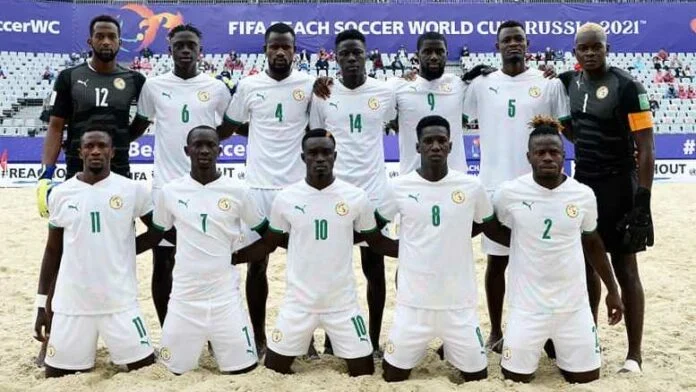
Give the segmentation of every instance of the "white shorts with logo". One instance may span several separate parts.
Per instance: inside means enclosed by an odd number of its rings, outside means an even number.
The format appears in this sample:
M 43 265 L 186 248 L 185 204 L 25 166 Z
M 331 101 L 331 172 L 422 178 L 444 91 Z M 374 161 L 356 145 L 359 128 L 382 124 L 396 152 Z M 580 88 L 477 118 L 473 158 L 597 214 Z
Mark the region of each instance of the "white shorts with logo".
M 268 342 L 268 348 L 274 352 L 286 356 L 298 356 L 306 354 L 315 330 L 319 327 L 325 330 L 331 341 L 334 352 L 337 357 L 345 359 L 363 358 L 372 354 L 373 350 L 364 316 L 357 302 L 351 309 L 343 311 L 322 313 L 311 313 L 285 305 L 280 308 L 275 327 L 271 334 L 271 338 Z
M 416 308 L 397 304 L 395 311 L 394 322 L 389 334 L 389 339 L 385 347 L 385 360 L 390 364 L 401 369 L 413 369 L 424 357 L 430 341 L 438 337 L 443 340 L 445 359 L 458 369 L 466 373 L 474 373 L 479 372 L 487 368 L 487 358 L 476 309 L 438 310 Z
M 278 194 L 282 189 L 270 189 L 250 188 L 249 193 L 254 200 L 261 213 L 268 219 L 270 219 L 272 206 L 273 202 Z M 234 250 L 240 249 L 260 239 L 259 234 L 251 229 L 246 223 L 242 221 L 242 234 L 237 242 L 234 246 Z
M 193 302 L 183 302 L 172 299 L 169 302 L 167 315 L 162 330 L 160 357 L 168 369 L 174 373 L 181 374 L 197 368 L 200 355 L 205 343 L 210 342 L 220 371 L 236 371 L 245 369 L 257 363 L 258 359 L 255 347 L 253 331 L 246 311 L 240 301 L 212 305 L 205 301 Z
M 54 368 L 68 370 L 80 370 L 93 368 L 95 361 L 98 337 L 102 338 L 108 349 L 112 362 L 118 365 L 124 365 L 137 362 L 153 354 L 152 344 L 139 308 L 137 306 L 126 311 L 108 314 L 96 315 L 70 315 L 58 313 L 53 314 L 52 326 L 47 349 L 45 363 Z
M 509 248 L 494 241 L 490 239 L 483 234 L 481 243 L 482 247 L 482 252 L 487 255 L 498 256 L 509 256 Z M 494 191 L 489 190 L 487 193 L 491 202 L 493 202 Z
M 531 374 L 536 371 L 543 347 L 549 338 L 553 341 L 556 354 L 556 362 L 559 368 L 566 371 L 577 373 L 591 371 L 601 367 L 601 357 L 598 337 L 592 314 L 589 307 L 573 312 L 549 314 L 533 313 L 511 307 L 504 335 L 504 345 L 501 366 L 509 371 L 520 374 Z

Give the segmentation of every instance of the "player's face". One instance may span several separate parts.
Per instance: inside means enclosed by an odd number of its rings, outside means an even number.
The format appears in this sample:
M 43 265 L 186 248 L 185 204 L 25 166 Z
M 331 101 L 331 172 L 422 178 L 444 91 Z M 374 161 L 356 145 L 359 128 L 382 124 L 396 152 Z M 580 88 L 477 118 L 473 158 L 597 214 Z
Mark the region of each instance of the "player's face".
M 529 150 L 527 154 L 528 161 L 532 167 L 535 177 L 553 179 L 561 175 L 565 156 L 562 142 L 560 137 L 553 135 L 542 135 L 533 138 L 530 142 Z
M 421 68 L 421 72 L 427 76 L 430 76 L 435 78 L 439 77 L 444 73 L 447 57 L 447 48 L 444 42 L 440 40 L 424 40 L 418 52 L 418 57 Z
M 359 40 L 345 40 L 340 42 L 336 49 L 336 60 L 343 76 L 365 74 L 365 69 L 366 55 L 365 44 Z
M 201 51 L 200 39 L 195 33 L 188 31 L 182 31 L 174 35 L 170 41 L 170 53 L 172 54 L 173 60 L 176 66 L 182 68 L 187 68 L 196 62 Z
M 496 45 L 496 49 L 500 52 L 503 60 L 512 61 L 524 61 L 524 56 L 527 51 L 528 43 L 524 30 L 520 27 L 511 27 L 507 28 L 503 28 L 500 32 Z
M 110 167 L 110 162 L 114 155 L 114 150 L 112 145 L 112 141 L 109 135 L 104 132 L 99 131 L 85 132 L 81 139 L 80 152 L 80 157 L 84 163 L 84 168 L 95 174 L 101 173 L 105 169 Z
M 290 71 L 294 57 L 295 51 L 295 44 L 294 39 L 291 33 L 283 33 L 283 34 L 272 32 L 269 36 L 264 48 L 268 60 L 270 71 L 277 73 L 286 73 Z
M 606 56 L 608 48 L 606 42 L 606 38 L 603 34 L 591 31 L 580 33 L 576 39 L 574 52 L 577 60 L 584 70 L 593 71 L 604 67 L 606 63 Z
M 109 62 L 115 59 L 121 44 L 117 26 L 113 23 L 109 22 L 98 22 L 94 25 L 91 37 L 88 40 L 88 44 L 92 49 L 94 56 L 101 61 L 105 62 Z
M 198 129 L 191 134 L 185 150 L 191 161 L 192 168 L 199 170 L 206 170 L 215 169 L 216 164 L 219 153 L 219 139 L 215 131 L 210 129 Z
M 336 157 L 336 154 L 334 142 L 328 137 L 311 137 L 305 141 L 302 154 L 302 158 L 306 165 L 308 175 L 312 177 L 322 177 L 331 175 Z
M 451 150 L 452 144 L 450 140 L 449 134 L 446 128 L 442 126 L 435 125 L 423 128 L 420 138 L 416 146 L 417 151 L 420 153 L 422 160 L 426 161 L 432 164 L 444 164 L 447 162 L 447 158 Z

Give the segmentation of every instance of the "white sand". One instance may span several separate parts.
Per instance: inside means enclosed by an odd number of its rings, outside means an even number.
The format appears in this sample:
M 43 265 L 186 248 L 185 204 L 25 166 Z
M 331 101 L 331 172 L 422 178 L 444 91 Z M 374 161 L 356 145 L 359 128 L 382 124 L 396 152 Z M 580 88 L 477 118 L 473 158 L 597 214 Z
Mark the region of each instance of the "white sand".
M 642 375 L 618 375 L 614 372 L 622 364 L 626 349 L 624 325 L 609 327 L 603 320 L 599 327 L 603 354 L 602 379 L 584 386 L 567 386 L 551 361 L 543 355 L 536 379 L 529 385 L 506 383 L 501 378 L 498 354 L 489 354 L 489 380 L 459 386 L 453 367 L 442 363 L 432 350 L 413 373 L 410 381 L 394 385 L 383 382 L 379 365 L 374 376 L 349 379 L 343 362 L 332 357 L 310 362 L 296 362 L 294 368 L 298 375 L 282 376 L 261 367 L 244 376 L 225 376 L 218 373 L 214 362 L 206 352 L 202 355 L 201 369 L 179 377 L 173 376 L 160 364 L 132 373 L 122 372 L 110 364 L 106 350 L 100 347 L 95 370 L 90 373 L 51 380 L 44 379 L 42 370 L 35 367 L 33 361 L 40 345 L 32 337 L 32 309 L 46 233 L 46 221 L 36 215 L 33 189 L 0 189 L 0 209 L 2 216 L 0 243 L 0 391 L 32 390 L 107 391 L 123 390 L 156 391 L 182 390 L 193 391 L 221 390 L 246 391 L 250 390 L 329 391 L 429 391 L 462 389 L 482 391 L 507 390 L 534 391 L 555 390 L 606 391 L 663 391 L 696 390 L 696 269 L 694 254 L 696 250 L 696 185 L 659 184 L 655 187 L 653 202 L 657 246 L 639 257 L 647 305 L 643 349 L 644 371 Z M 150 294 L 151 256 L 149 252 L 139 258 L 140 301 L 150 333 L 156 345 L 159 340 L 160 332 Z M 272 328 L 284 290 L 284 253 L 275 253 L 269 268 L 270 291 L 267 331 Z M 479 284 L 479 313 L 485 335 L 489 332 L 483 286 L 484 260 L 476 244 L 475 251 Z M 395 261 L 389 259 L 387 306 L 382 336 L 384 342 L 393 318 Z M 356 257 L 355 271 L 364 308 L 365 281 Z M 606 320 L 606 312 L 602 308 L 601 319 Z

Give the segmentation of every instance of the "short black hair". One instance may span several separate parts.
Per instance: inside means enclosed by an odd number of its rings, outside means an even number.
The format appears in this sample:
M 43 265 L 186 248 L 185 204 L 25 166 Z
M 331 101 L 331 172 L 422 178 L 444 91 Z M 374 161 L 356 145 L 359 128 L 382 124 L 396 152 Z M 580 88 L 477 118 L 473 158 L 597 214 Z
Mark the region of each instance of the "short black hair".
M 97 16 L 92 19 L 90 23 L 89 28 L 90 37 L 92 36 L 94 31 L 94 26 L 99 22 L 103 22 L 112 23 L 117 26 L 117 31 L 120 38 L 121 32 L 121 25 L 117 19 L 110 15 L 103 14 Z
M 367 42 L 363 33 L 356 29 L 348 29 L 344 30 L 335 37 L 335 46 L 337 47 L 342 42 L 348 40 L 356 40 L 360 41 L 364 44 Z
M 334 137 L 331 132 L 325 129 L 321 128 L 315 128 L 306 132 L 303 137 L 301 143 L 302 149 L 304 152 L 305 143 L 308 139 L 317 137 L 328 138 L 332 141 L 335 149 L 336 142 Z
M 80 140 L 80 146 L 82 146 L 83 138 L 87 133 L 95 132 L 99 132 L 103 133 L 107 135 L 112 146 L 113 146 L 113 143 L 114 129 L 111 128 L 106 126 L 90 126 L 83 132 L 82 133 L 79 140 Z
M 272 25 L 266 30 L 264 37 L 264 43 L 267 43 L 270 35 L 272 33 L 284 34 L 289 33 L 293 36 L 293 42 L 295 42 L 295 38 L 296 36 L 294 31 L 292 27 L 284 23 L 280 22 Z
M 417 51 L 419 51 L 424 41 L 429 40 L 433 40 L 442 41 L 445 45 L 447 48 L 447 41 L 444 35 L 440 33 L 436 32 L 427 32 L 425 33 L 420 35 L 417 41 Z
M 557 136 L 563 145 L 563 140 L 561 136 L 561 131 L 564 129 L 561 123 L 553 118 L 546 116 L 537 115 L 530 121 L 529 125 L 532 130 L 528 139 L 528 149 L 531 150 L 531 144 L 533 139 L 540 136 Z
M 172 28 L 168 34 L 168 39 L 172 39 L 177 33 L 185 31 L 188 31 L 194 33 L 200 40 L 202 37 L 202 32 L 192 24 L 188 23 L 186 24 L 177 25 L 176 27 Z
M 447 129 L 448 138 L 450 134 L 450 124 L 444 117 L 437 115 L 431 115 L 422 118 L 418 123 L 416 127 L 417 139 L 420 140 L 422 133 L 423 129 L 430 126 L 441 126 Z
M 195 131 L 200 129 L 211 130 L 215 133 L 219 142 L 219 137 L 215 128 L 205 125 L 200 125 L 191 129 L 188 133 L 186 139 L 186 145 L 190 144 L 190 139 L 192 135 Z
M 521 22 L 513 20 L 507 20 L 502 23 L 498 28 L 497 32 L 496 37 L 498 40 L 500 34 L 503 29 L 508 28 L 520 27 L 524 32 L 524 26 Z M 526 33 L 525 31 L 525 35 L 526 37 Z

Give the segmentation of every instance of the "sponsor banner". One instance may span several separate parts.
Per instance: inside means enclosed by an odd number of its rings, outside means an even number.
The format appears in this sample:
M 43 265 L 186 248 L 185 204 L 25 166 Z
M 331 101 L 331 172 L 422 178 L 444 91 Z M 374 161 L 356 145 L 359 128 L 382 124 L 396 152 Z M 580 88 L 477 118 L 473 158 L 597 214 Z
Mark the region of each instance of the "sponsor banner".
M 614 51 L 651 52 L 663 47 L 670 51 L 696 52 L 695 28 L 696 4 L 690 2 L 676 3 L 638 3 L 568 4 L 560 3 L 456 4 L 402 3 L 378 4 L 299 4 L 149 5 L 121 2 L 109 5 L 15 0 L 4 0 L 0 26 L 0 38 L 4 39 L 3 50 L 40 52 L 44 51 L 69 52 L 85 49 L 89 21 L 98 14 L 112 14 L 121 22 L 123 44 L 122 57 L 131 57 L 147 46 L 156 52 L 165 53 L 167 32 L 180 23 L 193 23 L 203 31 L 207 53 L 246 52 L 260 52 L 263 44 L 263 35 L 267 27 L 276 22 L 286 22 L 295 29 L 299 48 L 315 52 L 321 47 L 332 48 L 334 35 L 349 28 L 358 29 L 367 35 L 369 47 L 393 53 L 402 45 L 410 52 L 415 51 L 417 36 L 427 31 L 439 31 L 448 38 L 451 58 L 457 57 L 460 47 L 466 44 L 472 52 L 492 52 L 498 25 L 508 19 L 522 20 L 535 52 L 548 47 L 570 50 L 575 33 L 581 24 L 590 21 L 599 23 L 607 32 Z
M 658 181 L 685 183 L 696 183 L 696 160 L 658 160 L 655 164 L 654 180 Z

